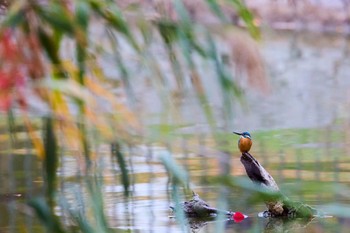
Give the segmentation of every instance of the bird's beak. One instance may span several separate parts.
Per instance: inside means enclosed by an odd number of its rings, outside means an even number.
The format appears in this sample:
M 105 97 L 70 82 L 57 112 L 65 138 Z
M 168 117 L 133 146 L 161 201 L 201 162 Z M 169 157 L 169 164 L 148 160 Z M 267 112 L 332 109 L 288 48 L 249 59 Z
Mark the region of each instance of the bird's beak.
M 234 132 L 233 133 L 238 135 L 242 135 L 242 133 Z

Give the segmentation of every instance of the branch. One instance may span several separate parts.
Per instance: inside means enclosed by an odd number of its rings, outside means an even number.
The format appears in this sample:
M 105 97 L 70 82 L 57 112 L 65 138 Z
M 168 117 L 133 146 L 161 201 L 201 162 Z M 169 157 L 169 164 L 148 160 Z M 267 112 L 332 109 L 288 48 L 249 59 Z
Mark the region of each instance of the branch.
M 294 217 L 312 217 L 317 214 L 317 211 L 313 208 L 309 206 L 302 203 L 290 201 L 288 198 L 282 195 L 277 195 L 277 198 L 273 198 L 269 197 L 264 200 L 268 210 L 264 212 L 264 216 L 268 217 L 272 216 L 273 217 L 283 216 Z M 252 155 L 247 152 L 243 152 L 241 158 L 241 162 L 244 166 L 247 174 L 250 179 L 255 183 L 271 190 L 279 194 L 280 194 L 280 190 L 278 186 L 273 178 L 264 168 Z

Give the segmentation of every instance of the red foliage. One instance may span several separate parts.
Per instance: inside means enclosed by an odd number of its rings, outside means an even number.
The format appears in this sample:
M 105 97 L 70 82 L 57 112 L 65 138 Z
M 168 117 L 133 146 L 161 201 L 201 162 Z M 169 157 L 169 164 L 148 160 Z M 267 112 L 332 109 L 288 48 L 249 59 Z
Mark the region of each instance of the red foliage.
M 12 104 L 16 102 L 20 107 L 25 108 L 26 106 L 26 99 L 24 95 L 24 88 L 27 83 L 28 77 L 33 78 L 43 75 L 43 68 L 40 57 L 40 50 L 36 39 L 29 35 L 25 36 L 17 33 L 13 30 L 7 29 L 0 33 L 0 110 L 7 111 L 12 107 Z
M 9 29 L 3 32 L 0 36 L 0 57 L 1 61 L 0 68 L 0 110 L 7 110 L 11 107 L 12 101 L 16 93 L 16 89 L 24 85 L 24 77 L 23 73 L 20 68 L 18 62 L 19 51 L 18 46 L 15 41 L 13 35 L 12 31 Z

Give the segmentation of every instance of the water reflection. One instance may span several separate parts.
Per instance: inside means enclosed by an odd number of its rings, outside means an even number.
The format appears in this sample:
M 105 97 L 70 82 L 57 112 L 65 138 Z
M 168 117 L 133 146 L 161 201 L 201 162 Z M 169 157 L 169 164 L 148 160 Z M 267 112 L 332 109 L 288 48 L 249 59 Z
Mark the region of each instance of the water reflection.
M 168 175 L 158 159 L 159 154 L 166 152 L 171 155 L 167 148 L 159 146 L 144 145 L 135 148 L 126 153 L 133 165 L 133 192 L 130 198 L 123 198 L 123 188 L 119 182 L 119 173 L 117 167 L 108 162 L 109 156 L 101 155 L 99 162 L 103 169 L 103 177 L 104 183 L 102 190 L 105 202 L 105 212 L 112 228 L 119 229 L 146 232 L 182 232 L 175 219 L 169 218 L 171 214 L 168 208 L 171 202 L 169 198 Z M 229 191 L 227 197 L 230 210 L 242 211 L 251 217 L 240 223 L 224 222 L 226 232 L 236 231 L 241 232 L 250 232 L 253 228 L 260 232 L 307 232 L 315 230 L 319 232 L 327 232 L 334 228 L 336 223 L 341 228 L 348 224 L 348 218 L 314 219 L 309 223 L 302 220 L 265 219 L 257 218 L 257 213 L 265 209 L 263 204 L 251 205 L 248 200 L 250 193 L 245 190 L 237 188 Z M 265 150 L 270 151 L 265 167 L 273 173 L 281 187 L 282 191 L 289 192 L 291 198 L 303 201 L 311 205 L 322 204 L 336 200 L 333 195 L 321 194 L 307 186 L 306 180 L 317 180 L 325 182 L 331 178 L 327 174 L 335 168 L 330 166 L 328 171 L 317 170 L 317 176 L 314 175 L 314 166 L 310 167 L 303 161 L 308 159 L 301 156 L 299 161 L 291 154 L 289 148 L 284 148 L 289 157 L 283 156 L 284 160 L 280 160 L 278 156 L 280 148 Z M 211 206 L 217 206 L 217 199 L 219 195 L 218 188 L 209 183 L 213 176 L 221 174 L 221 162 L 217 160 L 223 153 L 210 148 L 201 146 L 196 148 L 186 148 L 188 155 L 181 153 L 181 149 L 173 149 L 172 155 L 179 161 L 187 166 L 190 172 L 193 189 L 197 191 L 203 199 L 209 202 Z M 1 200 L 2 205 L 6 211 L 1 219 L 2 229 L 7 232 L 16 232 L 18 221 L 29 227 L 39 227 L 37 220 L 32 223 L 32 216 L 24 214 L 19 204 L 27 197 L 17 198 L 16 194 L 12 196 L 4 196 Z M 77 160 L 68 156 L 63 160 L 65 169 L 59 172 L 62 182 L 62 191 L 64 196 L 74 203 L 76 193 L 86 194 L 84 183 L 72 178 L 76 176 Z M 191 222 L 189 226 L 195 232 L 215 232 L 217 221 Z M 231 175 L 244 176 L 244 171 L 238 160 L 237 152 L 233 152 Z M 264 140 L 257 137 L 256 142 L 255 154 L 260 155 L 263 150 L 258 145 L 271 146 L 260 142 Z M 16 183 L 28 183 L 23 172 L 16 178 Z M 346 166 L 349 162 L 340 157 L 336 167 Z M 308 148 L 300 147 L 296 155 L 310 156 L 310 154 L 301 151 Z M 338 172 L 339 177 L 348 176 L 348 170 Z M 344 197 L 338 202 L 350 203 L 350 197 Z M 32 189 L 24 189 L 32 193 L 36 192 Z M 323 151 L 325 147 L 321 146 L 319 151 Z M 31 163 L 37 164 L 36 158 Z M 204 159 L 206 166 L 202 168 Z M 235 146 L 235 141 L 229 146 Z M 8 175 L 3 169 L 4 176 Z M 306 175 L 309 170 L 311 176 Z M 206 143 L 211 144 L 208 138 Z M 199 155 L 205 153 L 205 157 Z M 320 160 L 325 158 L 320 156 Z
M 253 228 L 257 232 L 272 233 L 295 232 L 310 232 L 311 229 L 316 229 L 321 226 L 321 232 L 327 232 L 323 230 L 325 230 L 316 219 L 283 219 L 277 218 L 267 219 L 254 217 L 250 217 L 238 223 L 232 220 L 226 220 L 222 222 L 224 224 L 225 232 L 251 232 Z M 192 233 L 205 232 L 214 232 L 215 219 L 207 220 L 189 219 L 188 226 Z M 310 224 L 314 224 L 311 228 L 307 228 Z
M 168 178 L 166 172 L 157 159 L 158 155 L 166 151 L 170 154 L 165 147 L 155 147 L 143 146 L 133 150 L 132 158 L 134 165 L 134 185 L 132 198 L 127 199 L 123 197 L 123 189 L 113 177 L 109 176 L 110 172 L 109 169 L 117 169 L 113 167 L 106 166 L 105 173 L 105 183 L 103 191 L 106 202 L 106 213 L 111 223 L 111 226 L 120 229 L 139 230 L 143 232 L 181 232 L 180 228 L 176 223 L 175 219 L 169 217 L 170 213 L 168 207 L 170 203 L 169 198 Z M 327 219 L 311 219 L 307 220 L 299 219 L 292 220 L 282 219 L 265 219 L 257 218 L 257 213 L 266 208 L 262 205 L 258 205 L 248 208 L 246 207 L 251 206 L 247 200 L 250 194 L 243 190 L 237 189 L 229 192 L 228 200 L 229 206 L 233 210 L 245 210 L 251 217 L 240 223 L 225 222 L 226 232 L 237 231 L 242 232 L 256 229 L 260 232 L 307 232 L 316 229 L 321 228 L 323 232 L 327 232 L 337 218 Z M 213 206 L 217 205 L 218 192 L 217 187 L 211 186 L 202 179 L 203 174 L 202 162 L 202 158 L 195 154 L 191 157 L 186 158 L 184 154 L 172 152 L 174 156 L 178 156 L 177 160 L 181 161 L 189 166 L 194 189 L 199 191 L 200 195 Z M 221 170 L 216 156 L 220 152 L 206 156 L 207 164 L 212 164 L 206 168 L 205 173 L 206 180 L 214 176 L 220 174 Z M 189 222 L 189 226 L 193 232 L 214 232 L 216 221 L 211 221 L 199 222 L 194 220 Z M 309 204 L 314 205 L 316 196 L 315 192 L 308 190 L 300 190 L 300 194 L 295 195 L 290 197 L 302 200 Z M 303 176 L 299 177 L 287 172 L 277 179 L 284 180 L 288 180 L 288 183 L 299 185 L 304 185 Z M 238 169 L 240 165 L 238 161 L 233 161 L 235 168 L 232 172 L 237 176 L 243 176 L 245 171 Z M 331 197 L 323 197 L 317 201 L 323 204 L 334 199 Z M 303 174 L 303 167 L 300 168 L 296 174 Z M 291 190 L 290 187 L 284 186 L 283 191 Z M 147 172 L 150 165 L 154 170 Z M 278 168 L 270 170 L 281 172 Z M 148 153 L 152 153 L 152 156 L 144 156 Z M 319 173 L 324 174 L 321 170 Z M 343 201 L 348 202 L 349 199 Z

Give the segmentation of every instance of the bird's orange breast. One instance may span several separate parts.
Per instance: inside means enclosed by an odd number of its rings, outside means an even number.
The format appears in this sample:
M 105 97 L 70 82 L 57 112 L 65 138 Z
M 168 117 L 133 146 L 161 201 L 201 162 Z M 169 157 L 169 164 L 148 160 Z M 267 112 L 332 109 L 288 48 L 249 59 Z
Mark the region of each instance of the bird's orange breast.
M 244 152 L 248 152 L 250 149 L 252 145 L 252 141 L 251 139 L 242 137 L 242 139 L 241 137 L 238 143 L 239 148 L 242 153 Z

